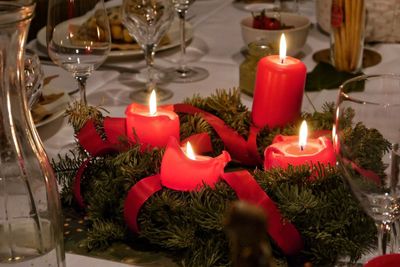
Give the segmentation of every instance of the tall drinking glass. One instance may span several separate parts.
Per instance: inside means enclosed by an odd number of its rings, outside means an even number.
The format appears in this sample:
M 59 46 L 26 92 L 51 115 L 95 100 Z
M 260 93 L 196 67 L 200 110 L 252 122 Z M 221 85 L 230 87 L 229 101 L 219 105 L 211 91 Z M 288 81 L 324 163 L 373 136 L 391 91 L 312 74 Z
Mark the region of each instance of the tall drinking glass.
M 207 70 L 203 68 L 192 66 L 187 66 L 186 61 L 186 33 L 185 28 L 186 20 L 186 16 L 189 6 L 196 0 L 173 0 L 176 12 L 177 12 L 180 22 L 180 35 L 181 51 L 179 63 L 179 66 L 170 70 L 169 73 L 171 73 L 172 79 L 175 82 L 182 83 L 189 82 L 193 82 L 205 79 L 210 75 Z
M 152 91 L 155 90 L 157 94 L 157 98 L 161 101 L 172 97 L 172 92 L 166 89 L 161 88 L 156 85 L 157 81 L 154 76 L 155 72 L 154 67 L 154 60 L 155 50 L 162 37 L 167 33 L 173 19 L 174 13 L 172 2 L 172 0 L 123 0 L 122 15 L 123 22 L 129 33 L 133 36 L 144 51 L 147 69 L 147 80 L 146 87 L 139 90 L 136 90 L 131 93 L 131 99 L 144 103 L 148 102 L 149 97 Z
M 386 74 L 384 75 L 365 75 L 350 80 L 341 85 L 337 104 L 335 126 L 334 142 L 338 160 L 338 164 L 344 175 L 345 180 L 360 203 L 369 216 L 375 220 L 378 232 L 378 251 L 380 255 L 389 252 L 398 252 L 398 243 L 397 228 L 399 215 L 400 193 L 399 181 L 400 175 L 400 122 L 399 118 L 400 110 L 400 75 Z M 366 142 L 366 136 L 370 142 Z
M 30 23 L 34 13 L 35 5 L 35 0 L 0 0 L 0 120 L 0 266 L 19 267 L 44 266 L 65 267 L 65 254 L 63 240 L 62 210 L 55 176 L 29 112 L 25 91 L 24 60 L 24 48 Z
M 52 61 L 64 69 L 71 73 L 78 83 L 80 92 L 81 102 L 86 105 L 86 82 L 91 73 L 101 65 L 106 59 L 111 48 L 111 38 L 109 21 L 103 0 L 49 0 L 48 7 L 47 34 L 46 36 L 49 55 Z

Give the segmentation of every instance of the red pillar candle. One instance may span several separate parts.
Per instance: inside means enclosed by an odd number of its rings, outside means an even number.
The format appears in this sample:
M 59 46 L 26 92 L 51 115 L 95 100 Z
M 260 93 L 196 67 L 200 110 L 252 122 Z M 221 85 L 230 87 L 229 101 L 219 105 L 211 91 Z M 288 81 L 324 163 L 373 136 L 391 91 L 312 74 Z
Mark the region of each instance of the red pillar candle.
M 336 162 L 336 159 L 331 140 L 324 136 L 316 138 L 311 138 L 307 139 L 307 128 L 305 122 L 303 122 L 300 132 L 300 136 L 287 136 L 277 135 L 274 139 L 271 145 L 267 147 L 264 153 L 265 158 L 264 161 L 264 167 L 266 171 L 272 168 L 279 167 L 285 169 L 290 165 L 297 166 L 307 164 L 310 166 L 321 164 L 327 166 L 327 165 L 334 166 Z
M 224 167 L 231 159 L 228 152 L 224 151 L 218 156 L 214 158 L 205 156 L 194 155 L 194 154 L 187 152 L 185 153 L 178 143 L 177 139 L 173 138 L 170 138 L 162 159 L 160 175 L 162 185 L 168 188 L 181 191 L 192 191 L 201 188 L 205 184 L 213 187 L 215 183 L 219 180 L 220 175 L 224 172 Z
M 179 140 L 179 134 L 180 128 L 179 117 L 173 110 L 173 106 L 166 106 L 157 108 L 155 94 L 154 90 L 150 96 L 149 106 L 145 106 L 140 104 L 134 103 L 128 106 L 125 112 L 126 116 L 127 135 L 132 141 L 136 141 L 136 137 L 141 144 L 143 149 L 150 147 L 165 147 L 167 144 L 170 136 L 172 136 Z
M 253 100 L 252 111 L 252 120 L 255 125 L 260 128 L 267 126 L 271 128 L 283 126 L 288 123 L 292 122 L 300 116 L 301 107 L 304 89 L 306 74 L 306 66 L 299 60 L 292 57 L 286 56 L 286 44 L 284 36 L 282 34 L 280 46 L 280 55 L 272 55 L 263 58 L 258 62 Z

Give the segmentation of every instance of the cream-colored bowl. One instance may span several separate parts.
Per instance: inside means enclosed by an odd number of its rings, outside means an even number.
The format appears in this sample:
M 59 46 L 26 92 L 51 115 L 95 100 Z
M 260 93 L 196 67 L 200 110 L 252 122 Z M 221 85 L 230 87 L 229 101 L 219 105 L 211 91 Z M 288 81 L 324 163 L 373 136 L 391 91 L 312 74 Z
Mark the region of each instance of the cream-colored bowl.
M 307 39 L 309 29 L 311 24 L 309 19 L 306 17 L 298 14 L 292 13 L 286 13 L 282 12 L 280 15 L 280 19 L 283 24 L 288 25 L 294 26 L 295 27 L 290 29 L 276 30 L 272 30 L 256 29 L 252 27 L 253 17 L 251 16 L 245 18 L 241 20 L 241 30 L 243 39 L 246 45 L 254 41 L 262 39 L 271 44 L 274 48 L 279 49 L 279 44 L 280 38 L 282 33 L 284 33 L 286 38 L 287 44 L 287 54 L 291 56 L 297 55 L 305 44 Z M 265 13 L 269 17 L 277 17 L 277 13 Z

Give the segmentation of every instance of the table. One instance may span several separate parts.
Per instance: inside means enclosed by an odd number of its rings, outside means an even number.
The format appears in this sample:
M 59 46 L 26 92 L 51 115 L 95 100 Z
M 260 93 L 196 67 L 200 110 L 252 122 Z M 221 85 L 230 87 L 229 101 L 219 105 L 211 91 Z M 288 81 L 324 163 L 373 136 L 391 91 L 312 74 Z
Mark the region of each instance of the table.
M 188 16 L 194 29 L 194 37 L 187 50 L 190 64 L 206 68 L 211 73 L 207 79 L 198 82 L 183 84 L 171 83 L 163 85 L 174 92 L 174 96 L 162 104 L 180 102 L 185 98 L 197 94 L 204 96 L 210 95 L 217 89 L 226 89 L 238 87 L 239 81 L 239 65 L 244 59 L 242 52 L 244 45 L 241 35 L 239 23 L 242 18 L 249 15 L 249 13 L 236 7 L 231 0 L 197 0 L 190 9 Z M 87 90 L 88 103 L 92 105 L 100 105 L 109 111 L 112 117 L 122 117 L 126 106 L 130 103 L 129 94 L 132 89 L 132 73 L 120 73 L 114 70 L 101 70 L 92 74 L 88 81 Z M 49 157 L 53 158 L 59 153 L 65 152 L 73 141 L 73 131 L 65 119 L 61 117 L 53 122 L 37 128 Z M 314 11 L 314 0 L 302 0 L 299 13 L 309 16 L 313 24 L 310 30 L 306 45 L 302 49 L 301 59 L 306 65 L 309 72 L 316 64 L 312 58 L 313 53 L 329 47 L 329 36 L 322 33 L 317 29 Z M 375 44 L 367 46 L 380 53 L 382 57 L 382 63 L 363 70 L 366 74 L 394 72 L 399 72 L 400 44 Z M 337 90 L 324 90 L 316 92 L 309 92 L 303 99 L 302 111 L 313 112 L 313 105 L 318 109 L 325 101 L 336 101 Z M 53 65 L 44 65 L 45 76 L 60 74 L 58 78 L 51 82 L 54 86 L 69 90 L 76 88 L 76 83 L 69 73 Z M 67 254 L 67 266 L 129 266 L 71 254 Z M 156 53 L 155 65 L 163 67 L 168 67 L 176 63 L 179 58 L 179 48 Z M 139 68 L 145 66 L 142 57 L 133 57 L 110 59 L 105 63 L 126 67 Z M 251 108 L 252 98 L 243 94 L 242 99 L 244 104 Z M 31 41 L 28 46 L 38 49 L 37 41 Z

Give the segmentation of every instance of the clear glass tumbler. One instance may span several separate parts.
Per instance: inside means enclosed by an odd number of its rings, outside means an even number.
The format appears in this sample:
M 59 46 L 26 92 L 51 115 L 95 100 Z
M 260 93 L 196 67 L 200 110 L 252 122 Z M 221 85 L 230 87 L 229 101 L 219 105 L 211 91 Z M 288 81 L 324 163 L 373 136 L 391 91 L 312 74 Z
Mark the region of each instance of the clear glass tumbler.
M 400 212 L 400 121 L 398 117 L 400 113 L 400 75 L 388 74 L 380 75 L 363 75 L 347 81 L 341 85 L 336 108 L 336 116 L 334 136 L 334 141 L 338 162 L 338 166 L 342 171 L 345 180 L 365 211 L 376 223 L 378 235 L 378 251 L 379 255 L 387 253 L 398 253 L 398 231 Z

